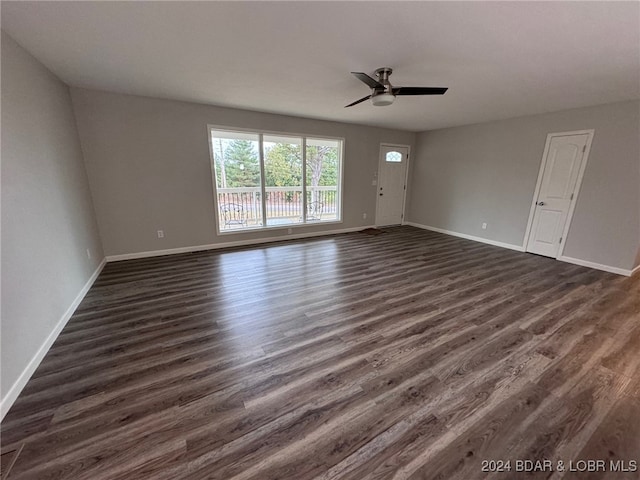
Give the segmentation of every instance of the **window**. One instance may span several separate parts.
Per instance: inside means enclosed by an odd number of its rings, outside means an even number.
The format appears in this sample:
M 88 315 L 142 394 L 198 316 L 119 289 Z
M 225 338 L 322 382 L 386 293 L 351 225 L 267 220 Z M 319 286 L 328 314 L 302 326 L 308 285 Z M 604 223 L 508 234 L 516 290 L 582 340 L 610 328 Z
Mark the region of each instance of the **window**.
M 218 229 L 220 233 L 325 222 L 337 222 L 341 220 L 341 197 L 342 139 L 326 139 L 280 134 L 218 130 L 211 127 L 210 134 L 213 176 L 216 195 L 215 200 L 218 216 Z
M 386 157 L 385 158 L 386 162 L 401 162 L 402 160 L 402 154 L 399 152 L 395 151 L 391 151 L 386 153 Z

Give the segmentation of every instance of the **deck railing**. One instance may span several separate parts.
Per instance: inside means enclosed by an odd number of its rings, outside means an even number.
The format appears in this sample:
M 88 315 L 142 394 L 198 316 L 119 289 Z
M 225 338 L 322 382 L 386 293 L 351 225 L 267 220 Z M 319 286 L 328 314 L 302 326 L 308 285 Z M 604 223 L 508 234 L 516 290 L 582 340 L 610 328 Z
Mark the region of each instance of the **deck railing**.
M 265 187 L 267 225 L 297 223 L 302 223 L 302 187 L 298 186 L 291 187 Z M 218 206 L 232 204 L 241 205 L 246 215 L 246 221 L 244 225 L 240 224 L 226 225 L 221 214 L 220 223 L 220 229 L 239 228 L 246 226 L 262 226 L 261 187 L 240 187 L 238 188 L 217 188 Z M 326 186 L 314 187 L 308 186 L 306 190 L 307 194 L 307 204 L 319 201 L 322 205 L 322 213 L 321 220 L 336 220 L 338 213 L 337 186 Z

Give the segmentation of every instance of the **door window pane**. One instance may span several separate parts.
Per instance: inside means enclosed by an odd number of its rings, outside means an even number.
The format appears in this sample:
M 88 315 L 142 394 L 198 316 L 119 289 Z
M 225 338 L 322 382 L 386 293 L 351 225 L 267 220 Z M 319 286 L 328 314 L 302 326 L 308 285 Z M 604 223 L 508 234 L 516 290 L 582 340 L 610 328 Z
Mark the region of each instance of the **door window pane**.
M 263 135 L 263 146 L 265 181 L 266 221 L 267 226 L 288 225 L 303 222 L 302 203 L 302 138 L 267 135 Z
M 259 135 L 250 133 L 211 131 L 213 163 L 215 176 L 220 231 L 238 230 L 262 226 L 261 187 L 261 176 L 259 152 Z
M 402 160 L 402 155 L 400 152 L 394 151 L 389 151 L 391 152 L 387 152 L 385 158 L 386 162 L 401 162 Z

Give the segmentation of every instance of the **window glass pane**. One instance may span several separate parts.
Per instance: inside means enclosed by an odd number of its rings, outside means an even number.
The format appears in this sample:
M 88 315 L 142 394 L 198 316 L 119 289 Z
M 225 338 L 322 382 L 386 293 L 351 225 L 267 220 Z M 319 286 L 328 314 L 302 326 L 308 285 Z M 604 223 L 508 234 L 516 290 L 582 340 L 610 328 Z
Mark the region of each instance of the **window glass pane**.
M 402 154 L 399 152 L 395 151 L 391 151 L 387 153 L 385 158 L 386 162 L 401 162 L 402 160 Z
M 303 222 L 302 207 L 302 139 L 294 137 L 263 135 L 266 207 L 266 214 L 267 226 L 288 225 Z
M 219 225 L 220 231 L 238 230 L 262 226 L 261 189 L 261 179 L 259 153 L 259 135 L 250 133 L 236 132 L 212 131 L 212 148 L 215 179 L 217 190 L 217 205 L 219 213 Z
M 285 133 L 269 134 L 211 129 L 212 174 L 217 195 L 214 201 L 219 214 L 218 232 L 222 233 L 308 223 L 337 221 L 341 220 L 341 210 L 342 140 L 303 137 Z M 301 150 L 306 143 L 306 151 Z
M 340 190 L 341 154 L 341 141 L 309 138 L 306 145 L 306 175 L 307 205 L 307 222 L 334 221 L 340 220 L 340 201 L 339 194 Z

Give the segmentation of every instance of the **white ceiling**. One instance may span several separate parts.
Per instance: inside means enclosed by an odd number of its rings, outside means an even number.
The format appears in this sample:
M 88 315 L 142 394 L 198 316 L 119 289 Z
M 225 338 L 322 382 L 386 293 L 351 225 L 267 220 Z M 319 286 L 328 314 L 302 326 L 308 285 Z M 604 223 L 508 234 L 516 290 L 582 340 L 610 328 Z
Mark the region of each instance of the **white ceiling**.
M 418 131 L 625 100 L 640 98 L 640 2 L 198 2 L 2 2 L 2 28 L 69 85 L 126 93 Z M 383 65 L 395 69 L 390 81 L 397 86 L 449 86 L 449 91 L 442 97 L 399 97 L 391 107 L 373 107 L 369 101 L 345 110 L 344 105 L 370 93 L 367 87 L 349 74 L 350 70 L 371 73 Z

